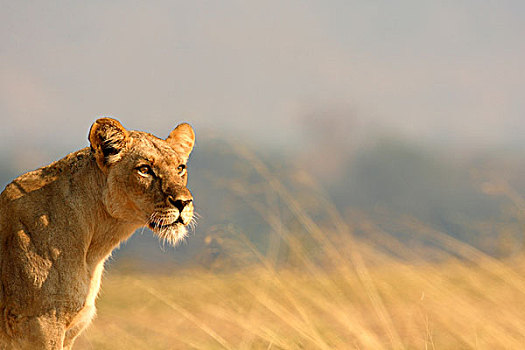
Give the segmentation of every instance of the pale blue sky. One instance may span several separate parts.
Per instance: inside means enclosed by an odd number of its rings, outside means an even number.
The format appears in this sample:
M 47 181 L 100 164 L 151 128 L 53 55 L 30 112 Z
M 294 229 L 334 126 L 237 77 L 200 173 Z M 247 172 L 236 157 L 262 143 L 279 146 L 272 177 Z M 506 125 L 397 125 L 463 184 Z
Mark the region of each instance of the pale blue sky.
M 525 123 L 525 6 L 523 1 L 275 1 L 250 2 L 240 1 L 139 1 L 39 2 L 3 1 L 0 13 L 0 149 L 25 152 L 49 144 L 66 149 L 86 145 L 89 126 L 99 115 L 115 115 L 125 126 L 165 135 L 180 121 L 189 121 L 199 130 L 209 130 L 217 134 L 236 134 L 256 142 L 275 145 L 300 144 L 305 123 L 334 123 L 348 129 L 348 135 L 366 134 L 366 130 L 378 128 L 421 141 L 450 143 L 465 146 L 524 145 Z

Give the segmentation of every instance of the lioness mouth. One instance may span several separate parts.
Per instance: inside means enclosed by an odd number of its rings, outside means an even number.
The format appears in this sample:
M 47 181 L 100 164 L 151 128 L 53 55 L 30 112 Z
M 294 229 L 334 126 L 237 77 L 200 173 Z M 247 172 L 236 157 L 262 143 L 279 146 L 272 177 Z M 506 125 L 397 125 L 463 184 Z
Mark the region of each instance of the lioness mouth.
M 181 225 L 185 226 L 181 216 L 179 216 L 176 220 L 168 224 L 163 224 L 155 222 L 149 222 L 148 226 L 149 226 L 150 229 L 155 230 L 160 230 L 176 226 Z
M 177 221 L 169 224 L 165 224 L 163 225 L 155 223 L 149 223 L 149 227 L 152 229 L 160 230 L 176 226 L 178 223 L 178 219 Z
M 161 225 L 156 223 L 150 222 L 148 226 L 149 226 L 150 229 L 162 229 L 170 227 L 174 225 L 176 223 L 174 222 L 170 224 L 165 225 Z

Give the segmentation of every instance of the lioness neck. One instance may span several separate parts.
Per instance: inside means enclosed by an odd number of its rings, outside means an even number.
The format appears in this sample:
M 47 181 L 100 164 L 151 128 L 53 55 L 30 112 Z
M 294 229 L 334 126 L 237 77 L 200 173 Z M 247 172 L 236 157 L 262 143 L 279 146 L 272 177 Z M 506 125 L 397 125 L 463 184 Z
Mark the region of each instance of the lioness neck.
M 99 167 L 90 149 L 85 148 L 64 158 L 66 164 L 70 163 L 69 158 L 80 159 L 77 169 L 72 169 L 69 192 L 73 195 L 72 201 L 79 204 L 77 208 L 79 218 L 84 224 L 84 232 L 87 245 L 86 250 L 86 262 L 90 268 L 90 270 L 94 270 L 99 263 L 104 261 L 119 244 L 129 238 L 139 225 L 114 217 L 109 213 L 105 199 L 106 186 L 107 186 L 106 176 Z M 68 194 L 64 192 L 64 197 Z

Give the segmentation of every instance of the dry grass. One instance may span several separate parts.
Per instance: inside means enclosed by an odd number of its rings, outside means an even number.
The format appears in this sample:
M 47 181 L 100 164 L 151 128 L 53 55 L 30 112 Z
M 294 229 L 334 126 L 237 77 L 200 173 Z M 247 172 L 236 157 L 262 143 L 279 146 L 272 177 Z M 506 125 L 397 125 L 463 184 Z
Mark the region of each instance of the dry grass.
M 340 348 L 377 349 L 398 347 L 424 349 L 493 349 L 497 348 L 520 349 L 525 343 L 525 296 L 523 291 L 506 283 L 501 271 L 492 264 L 474 265 L 456 260 L 441 263 L 415 266 L 392 261 L 369 270 L 369 276 L 389 321 L 389 327 L 384 326 L 384 316 L 377 312 L 372 296 L 357 274 L 343 275 L 339 270 L 319 276 L 292 269 L 276 271 L 259 266 L 232 273 L 218 274 L 200 270 L 189 270 L 167 276 L 112 274 L 105 279 L 103 292 L 98 302 L 99 316 L 77 345 L 78 349 L 221 349 L 280 349 L 316 348 L 327 349 Z M 510 263 L 514 272 L 523 276 L 525 264 Z M 395 333 L 395 342 L 389 332 Z
M 264 254 L 243 234 L 232 230 L 231 237 L 256 259 L 241 269 L 217 271 L 202 269 L 185 269 L 170 274 L 156 275 L 111 272 L 106 276 L 98 303 L 98 317 L 77 343 L 76 349 L 398 349 L 522 349 L 525 342 L 525 260 L 522 256 L 503 261 L 495 259 L 441 232 L 437 232 L 410 218 L 390 218 L 390 224 L 399 226 L 398 230 L 417 234 L 432 244 L 432 249 L 422 246 L 411 248 L 382 230 L 380 224 L 362 214 L 343 219 L 329 201 L 317 193 L 315 203 L 324 210 L 329 225 L 322 224 L 312 216 L 302 200 L 271 175 L 266 166 L 248 152 L 240 150 L 241 154 L 262 178 L 265 185 L 265 194 L 272 205 L 251 194 L 247 185 L 237 182 L 229 187 L 266 220 L 271 234 L 278 237 L 282 244 L 271 244 Z M 294 223 L 287 222 L 276 211 L 275 196 L 283 203 Z M 288 263 L 275 263 L 278 252 L 284 246 L 288 251 Z

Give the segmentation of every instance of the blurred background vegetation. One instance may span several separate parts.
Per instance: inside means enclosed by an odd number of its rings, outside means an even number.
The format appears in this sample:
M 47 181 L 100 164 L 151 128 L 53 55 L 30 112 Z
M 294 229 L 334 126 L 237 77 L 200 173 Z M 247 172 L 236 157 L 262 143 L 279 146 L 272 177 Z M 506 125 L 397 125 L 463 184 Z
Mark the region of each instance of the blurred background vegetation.
M 448 3 L 343 1 L 238 2 L 124 1 L 75 3 L 58 1 L 52 4 L 7 2 L 0 13 L 0 187 L 20 174 L 39 167 L 87 145 L 87 133 L 92 122 L 101 115 L 112 115 L 128 128 L 147 131 L 164 138 L 180 121 L 190 121 L 197 133 L 197 143 L 189 164 L 189 186 L 195 197 L 199 224 L 186 241 L 175 248 L 163 245 L 146 229 L 135 234 L 108 261 L 95 322 L 77 343 L 77 349 L 413 349 L 520 349 L 525 343 L 524 217 L 525 213 L 525 108 L 523 96 L 525 89 L 525 7 L 521 1 Z

